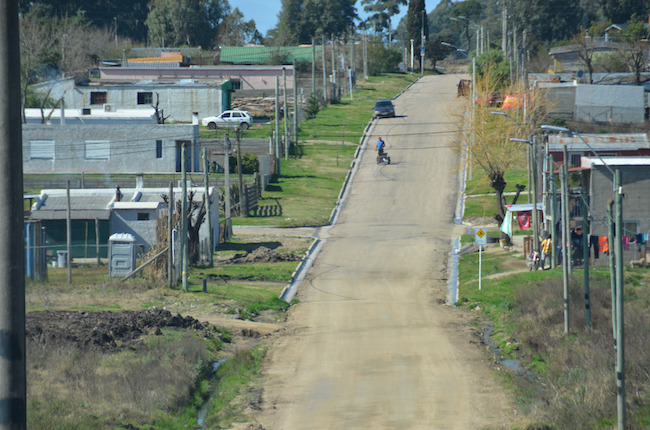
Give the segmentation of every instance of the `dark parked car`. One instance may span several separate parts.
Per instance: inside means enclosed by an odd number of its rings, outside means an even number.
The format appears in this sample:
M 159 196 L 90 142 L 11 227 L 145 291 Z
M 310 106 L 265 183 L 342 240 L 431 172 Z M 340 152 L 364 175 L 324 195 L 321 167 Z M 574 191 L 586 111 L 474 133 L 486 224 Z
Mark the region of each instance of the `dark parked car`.
M 374 113 L 373 118 L 385 117 L 395 117 L 395 109 L 393 104 L 391 100 L 386 99 L 384 100 L 378 100 L 374 107 Z

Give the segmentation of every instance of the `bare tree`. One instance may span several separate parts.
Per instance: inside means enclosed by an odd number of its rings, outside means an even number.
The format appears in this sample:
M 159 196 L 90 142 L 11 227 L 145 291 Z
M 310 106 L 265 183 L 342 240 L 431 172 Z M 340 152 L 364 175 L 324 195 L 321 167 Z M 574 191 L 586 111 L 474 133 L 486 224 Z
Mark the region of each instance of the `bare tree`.
M 22 16 L 20 22 L 20 39 L 21 61 L 21 82 L 23 117 L 23 122 L 25 119 L 25 108 L 27 104 L 28 91 L 28 87 L 38 81 L 39 77 L 39 69 L 43 64 L 52 63 L 53 61 L 52 53 L 56 45 L 56 40 L 53 29 L 48 25 L 44 24 L 41 20 L 28 16 Z
M 578 47 L 577 54 L 579 58 L 584 64 L 587 69 L 589 76 L 589 84 L 593 84 L 593 74 L 594 70 L 593 61 L 596 50 L 595 41 L 583 27 L 580 31 L 572 40 Z
M 495 191 L 496 199 L 496 213 L 494 217 L 499 223 L 505 218 L 504 197 L 504 191 L 506 187 L 505 174 L 513 164 L 525 162 L 526 158 L 525 143 L 509 141 L 511 137 L 529 139 L 545 120 L 548 104 L 544 94 L 538 91 L 531 93 L 523 87 L 510 87 L 507 93 L 516 95 L 519 99 L 520 108 L 503 110 L 511 119 L 491 115 L 492 111 L 499 110 L 488 105 L 487 101 L 481 104 L 472 99 L 469 103 L 476 103 L 473 107 L 474 114 L 465 142 L 472 155 L 472 161 L 478 165 L 488 178 L 491 186 Z M 478 94 L 488 94 L 496 89 L 491 83 L 495 80 L 491 76 L 490 66 L 488 64 L 476 81 Z M 525 102 L 527 115 L 525 118 L 523 106 Z
M 648 40 L 649 32 L 643 22 L 635 22 L 629 24 L 621 33 L 621 38 L 623 43 L 623 47 L 619 52 L 624 63 L 628 66 L 629 70 L 635 74 L 635 83 L 638 85 L 641 81 L 641 73 L 645 70 L 647 61 L 645 53 L 648 49 Z

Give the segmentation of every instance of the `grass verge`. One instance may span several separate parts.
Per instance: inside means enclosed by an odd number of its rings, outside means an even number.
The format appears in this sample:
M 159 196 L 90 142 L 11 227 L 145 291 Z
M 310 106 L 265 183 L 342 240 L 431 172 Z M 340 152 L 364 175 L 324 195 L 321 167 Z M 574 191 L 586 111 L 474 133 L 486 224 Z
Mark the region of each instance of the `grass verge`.
M 513 389 L 522 412 L 530 422 L 528 428 L 565 429 L 610 429 L 616 422 L 616 383 L 614 369 L 614 354 L 611 321 L 611 293 L 607 268 L 591 269 L 590 295 L 592 330 L 586 330 L 583 272 L 576 269 L 570 281 L 570 332 L 565 335 L 561 269 L 513 274 L 502 273 L 513 259 L 513 254 L 499 251 L 484 256 L 484 277 L 480 292 L 476 281 L 477 254 L 462 256 L 459 266 L 459 305 L 473 312 L 485 324 L 493 327 L 491 341 L 497 344 L 505 357 L 518 360 L 529 373 L 518 375 L 507 374 L 508 383 Z M 646 268 L 626 271 L 626 369 L 628 429 L 642 429 L 650 426 L 650 380 L 647 376 L 650 369 L 650 354 L 648 350 L 650 318 L 648 295 L 650 291 L 650 274 Z

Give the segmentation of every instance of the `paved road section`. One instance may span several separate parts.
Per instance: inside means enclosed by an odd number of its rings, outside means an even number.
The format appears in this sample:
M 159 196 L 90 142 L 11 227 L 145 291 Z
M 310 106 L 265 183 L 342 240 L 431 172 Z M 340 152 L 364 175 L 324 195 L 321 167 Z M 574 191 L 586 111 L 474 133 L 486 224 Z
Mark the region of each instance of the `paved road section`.
M 256 419 L 265 430 L 329 429 L 456 429 L 505 428 L 511 410 L 502 389 L 495 383 L 482 353 L 476 345 L 470 343 L 468 331 L 459 311 L 444 305 L 446 286 L 446 266 L 453 226 L 453 211 L 456 199 L 457 155 L 454 149 L 458 127 L 456 87 L 459 75 L 422 78 L 395 101 L 397 117 L 377 120 L 336 224 L 319 232 L 324 245 L 298 292 L 299 303 L 290 312 L 287 331 L 271 347 L 269 367 L 265 375 L 262 411 Z M 375 163 L 374 141 L 381 135 L 386 142 L 392 164 L 381 167 Z

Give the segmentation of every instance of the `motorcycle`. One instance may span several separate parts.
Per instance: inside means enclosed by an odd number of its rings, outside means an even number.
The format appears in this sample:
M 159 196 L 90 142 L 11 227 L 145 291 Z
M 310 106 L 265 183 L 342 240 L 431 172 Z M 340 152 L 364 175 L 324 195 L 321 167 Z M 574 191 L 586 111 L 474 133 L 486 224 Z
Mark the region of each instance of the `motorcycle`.
M 377 164 L 380 165 L 387 165 L 391 162 L 390 158 L 386 152 L 382 148 L 378 150 L 377 160 Z

